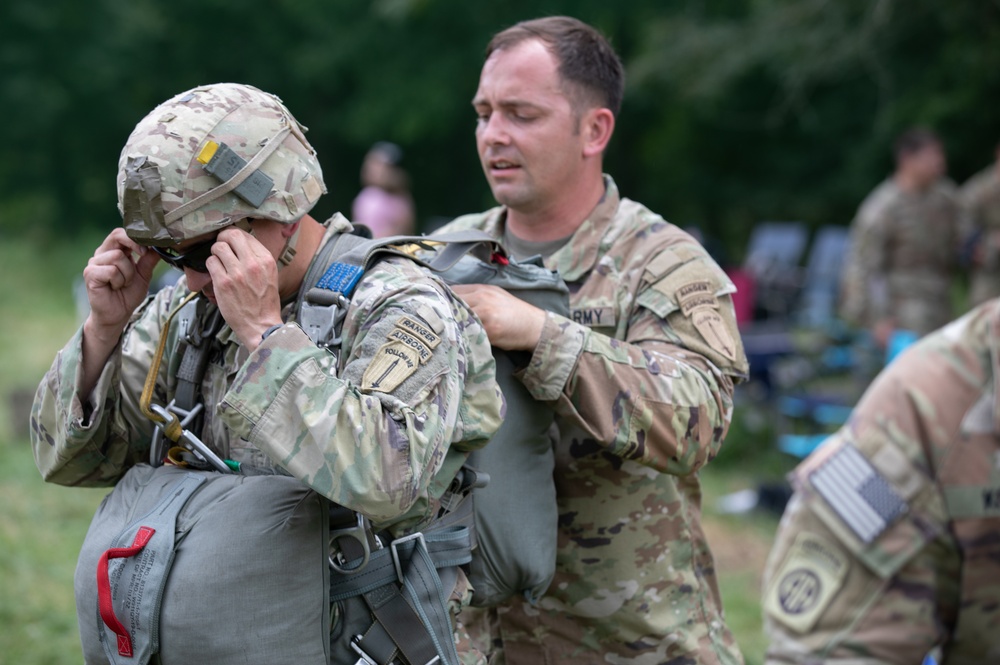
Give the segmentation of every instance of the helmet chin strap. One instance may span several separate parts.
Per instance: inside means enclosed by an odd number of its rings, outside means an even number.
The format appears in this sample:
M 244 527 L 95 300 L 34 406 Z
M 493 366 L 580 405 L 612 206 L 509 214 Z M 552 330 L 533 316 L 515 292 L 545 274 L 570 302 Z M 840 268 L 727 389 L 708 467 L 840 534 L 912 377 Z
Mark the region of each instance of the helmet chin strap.
M 300 221 L 298 226 L 291 236 L 289 236 L 277 261 L 279 271 L 284 267 L 289 265 L 293 260 L 296 253 L 296 247 L 298 238 L 302 228 L 301 221 Z

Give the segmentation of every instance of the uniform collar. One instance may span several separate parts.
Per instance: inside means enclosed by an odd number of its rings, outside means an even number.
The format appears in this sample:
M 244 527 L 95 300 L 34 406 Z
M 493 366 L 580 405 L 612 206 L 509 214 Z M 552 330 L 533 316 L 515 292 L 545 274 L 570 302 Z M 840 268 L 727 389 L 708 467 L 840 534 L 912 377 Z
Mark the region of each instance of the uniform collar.
M 608 246 L 623 230 L 614 225 L 614 219 L 620 203 L 619 191 L 613 179 L 606 173 L 603 177 L 605 189 L 603 196 L 596 206 L 574 233 L 566 244 L 545 260 L 547 268 L 558 271 L 567 282 L 578 281 L 593 268 L 604 247 Z M 506 205 L 488 211 L 483 230 L 496 238 L 502 238 L 507 214 Z

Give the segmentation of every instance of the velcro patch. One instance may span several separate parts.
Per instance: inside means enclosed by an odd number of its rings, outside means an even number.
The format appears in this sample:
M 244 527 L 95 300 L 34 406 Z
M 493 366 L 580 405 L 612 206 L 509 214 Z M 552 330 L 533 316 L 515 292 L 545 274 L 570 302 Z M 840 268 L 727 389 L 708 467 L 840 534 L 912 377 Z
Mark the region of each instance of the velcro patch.
M 428 325 L 419 322 L 407 316 L 404 316 L 395 322 L 396 327 L 401 329 L 417 337 L 431 350 L 437 347 L 441 340 L 440 336 L 435 333 Z
M 315 202 L 322 194 L 322 186 L 319 181 L 310 174 L 308 174 L 302 184 L 303 191 L 309 203 Z
M 716 351 L 731 361 L 735 361 L 737 357 L 736 344 L 726 325 L 725 321 L 717 310 L 709 307 L 701 307 L 693 311 L 690 315 L 693 325 L 709 345 Z
M 797 536 L 787 555 L 784 563 L 772 582 L 764 601 L 764 607 L 770 616 L 797 632 L 805 632 L 812 628 L 838 592 L 850 566 L 849 559 L 837 546 L 827 539 L 816 534 L 804 532 Z
M 703 279 L 686 283 L 677 288 L 675 296 L 683 316 L 690 319 L 695 328 L 712 349 L 731 361 L 737 360 L 737 345 L 725 321 L 719 311 L 719 302 L 711 282 Z
M 419 354 L 416 350 L 398 341 L 393 341 L 383 345 L 378 349 L 363 375 L 361 384 L 362 390 L 373 390 L 388 393 L 394 390 L 418 369 L 420 364 Z
M 908 506 L 888 482 L 855 447 L 844 446 L 809 475 L 810 482 L 832 509 L 863 543 L 869 544 L 908 510 Z
M 432 353 L 422 341 L 415 336 L 410 334 L 403 330 L 396 328 L 389 333 L 389 338 L 397 341 L 413 349 L 417 353 L 421 364 L 425 364 L 432 356 Z

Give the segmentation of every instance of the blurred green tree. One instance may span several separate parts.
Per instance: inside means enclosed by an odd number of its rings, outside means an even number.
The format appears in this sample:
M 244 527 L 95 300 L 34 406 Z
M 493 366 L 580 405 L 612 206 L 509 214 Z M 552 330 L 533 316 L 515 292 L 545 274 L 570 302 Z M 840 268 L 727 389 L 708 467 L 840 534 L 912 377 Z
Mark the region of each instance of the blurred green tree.
M 331 189 L 318 214 L 350 209 L 363 153 L 376 140 L 394 140 L 405 148 L 420 220 L 452 216 L 493 204 L 474 155 L 472 99 L 484 48 L 492 32 L 526 18 L 563 12 L 602 28 L 623 55 L 629 78 L 625 104 L 607 162 L 623 191 L 681 225 L 699 225 L 726 243 L 736 260 L 755 220 L 799 218 L 812 224 L 848 222 L 860 200 L 891 168 L 888 148 L 895 133 L 914 122 L 933 126 L 944 136 L 955 176 L 962 179 L 986 163 L 1000 137 L 1000 118 L 992 111 L 1000 97 L 1000 3 L 990 0 L 946 4 L 930 0 L 718 0 L 712 2 L 645 0 L 508 0 L 503 3 L 463 3 L 446 0 L 257 0 L 234 5 L 223 0 L 46 0 L 7 0 L 0 11 L 0 231 L 68 234 L 80 228 L 107 229 L 118 223 L 113 183 L 119 151 L 133 125 L 157 103 L 190 86 L 224 80 L 247 82 L 279 95 L 310 129 Z

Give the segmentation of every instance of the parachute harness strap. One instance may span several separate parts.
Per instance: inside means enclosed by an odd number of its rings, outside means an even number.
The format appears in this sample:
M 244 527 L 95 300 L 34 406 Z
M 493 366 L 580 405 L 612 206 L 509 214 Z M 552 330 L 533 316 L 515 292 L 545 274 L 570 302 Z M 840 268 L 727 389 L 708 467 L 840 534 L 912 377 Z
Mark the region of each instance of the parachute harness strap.
M 157 349 L 146 378 L 140 400 L 140 409 L 145 416 L 162 427 L 164 434 L 170 441 L 177 442 L 183 434 L 183 429 L 176 415 L 172 414 L 169 420 L 162 415 L 163 409 L 157 409 L 162 413 L 157 413 L 150 408 L 157 375 L 161 364 L 171 323 L 176 314 L 190 301 L 198 296 L 198 292 L 190 292 L 169 314 L 162 329 Z

